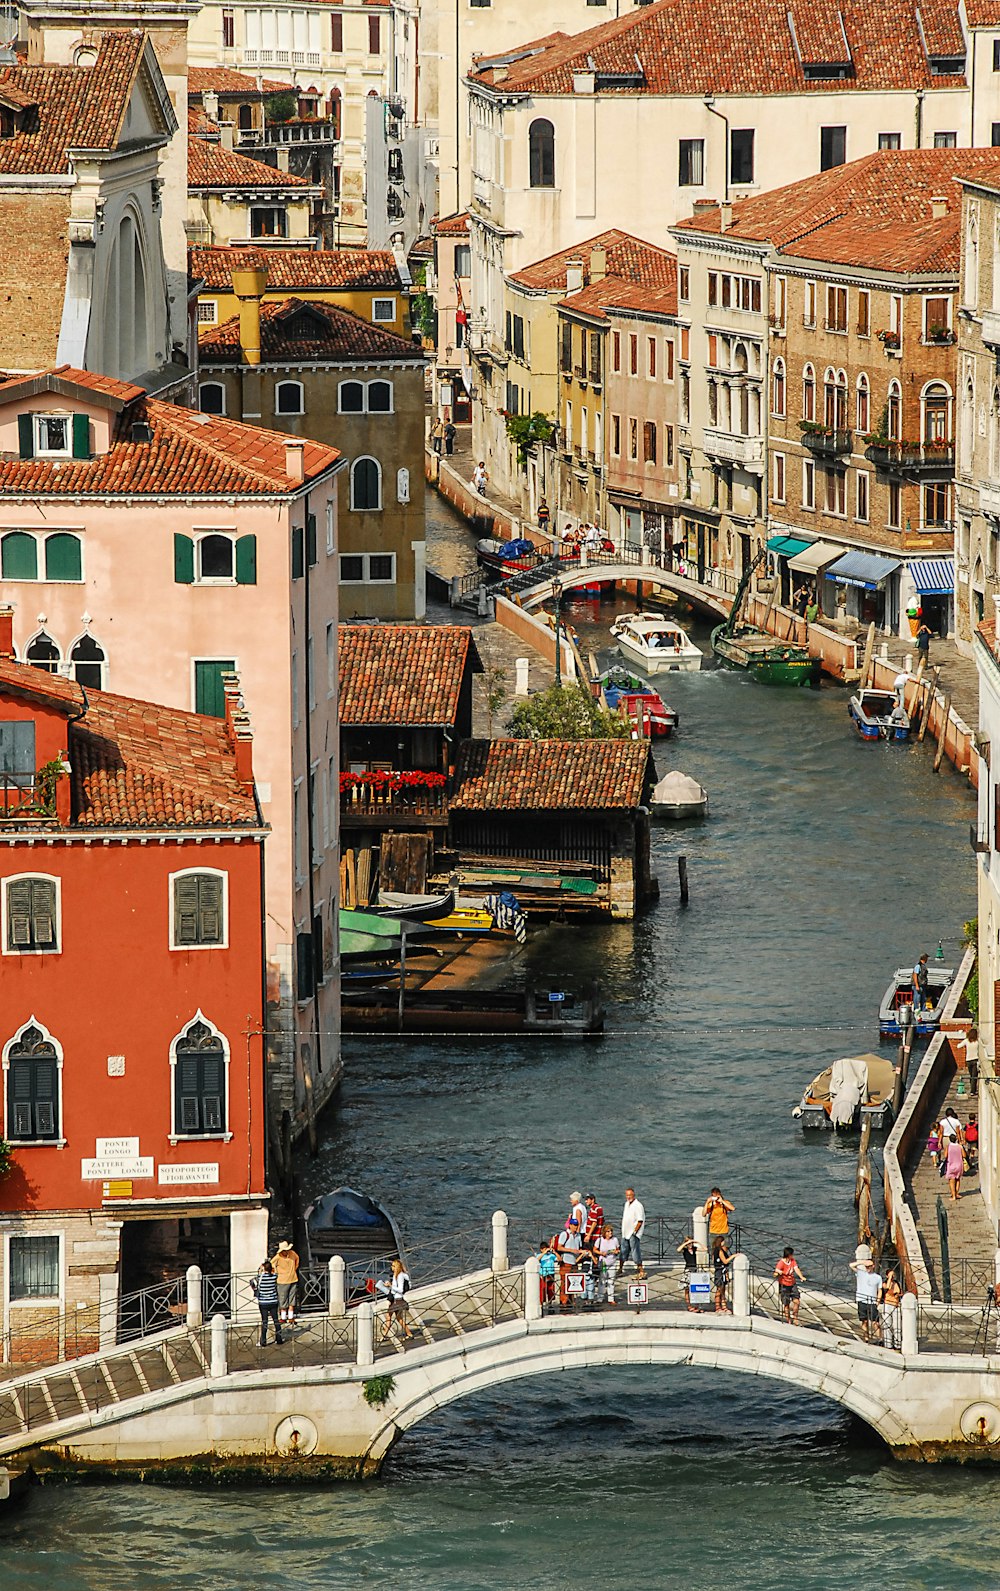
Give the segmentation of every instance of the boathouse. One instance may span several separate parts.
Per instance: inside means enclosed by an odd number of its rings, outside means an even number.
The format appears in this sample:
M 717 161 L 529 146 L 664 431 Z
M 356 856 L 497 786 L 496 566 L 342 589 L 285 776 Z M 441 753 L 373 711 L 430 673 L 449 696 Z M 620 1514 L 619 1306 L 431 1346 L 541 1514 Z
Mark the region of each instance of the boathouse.
M 594 914 L 630 919 L 656 889 L 650 870 L 648 798 L 656 777 L 648 740 L 539 741 L 498 739 L 467 741 L 460 747 L 451 802 L 450 837 L 463 881 L 481 881 L 512 889 L 528 909 L 556 916 Z

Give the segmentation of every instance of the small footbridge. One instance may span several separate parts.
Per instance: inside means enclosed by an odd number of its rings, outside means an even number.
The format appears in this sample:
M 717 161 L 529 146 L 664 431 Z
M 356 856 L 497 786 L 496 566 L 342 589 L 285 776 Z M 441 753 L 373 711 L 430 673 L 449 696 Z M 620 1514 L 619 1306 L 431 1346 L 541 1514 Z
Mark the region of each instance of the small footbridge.
M 978 1306 L 923 1304 L 906 1294 L 900 1314 L 901 1352 L 861 1342 L 846 1256 L 816 1264 L 802 1251 L 803 1268 L 821 1284 L 803 1287 L 799 1326 L 783 1322 L 768 1258 L 759 1263 L 744 1250 L 735 1255 L 731 1314 L 689 1313 L 673 1240 L 655 1242 L 644 1296 L 637 1298 L 619 1281 L 618 1303 L 588 1306 L 578 1299 L 567 1313 L 543 1311 L 536 1258 L 511 1265 L 512 1238 L 525 1248 L 500 1211 L 496 1213 L 488 1262 L 418 1286 L 409 1295 L 410 1340 L 385 1335 L 385 1305 L 368 1300 L 350 1306 L 351 1279 L 338 1257 L 330 1261 L 325 1303 L 299 1319 L 282 1345 L 257 1346 L 258 1328 L 247 1279 L 240 1279 L 231 1316 L 201 1317 L 202 1279 L 194 1267 L 188 1274 L 186 1316 L 178 1325 L 85 1356 L 10 1375 L 0 1386 L 0 1459 L 13 1454 L 43 1470 L 95 1473 L 164 1470 L 178 1475 L 310 1478 L 373 1473 L 399 1438 L 451 1402 L 507 1383 L 562 1371 L 647 1367 L 711 1369 L 729 1375 L 757 1375 L 830 1399 L 863 1419 L 901 1459 L 1000 1457 L 1000 1364 L 995 1325 Z M 477 1247 L 467 1236 L 461 1247 L 464 1257 Z M 417 1277 L 422 1267 L 419 1251 L 410 1261 Z
M 703 582 L 689 574 L 676 572 L 668 555 L 624 546 L 612 552 L 590 552 L 584 549 L 571 558 L 557 555 L 541 559 L 530 568 L 505 575 L 488 568 L 453 579 L 450 590 L 451 605 L 477 609 L 481 604 L 480 592 L 484 589 L 489 596 L 504 595 L 529 611 L 552 598 L 557 587 L 562 593 L 603 582 L 642 582 L 644 588 L 663 590 L 688 601 L 696 610 L 719 621 L 728 617 L 738 581 L 721 571 L 705 571 L 708 578 Z

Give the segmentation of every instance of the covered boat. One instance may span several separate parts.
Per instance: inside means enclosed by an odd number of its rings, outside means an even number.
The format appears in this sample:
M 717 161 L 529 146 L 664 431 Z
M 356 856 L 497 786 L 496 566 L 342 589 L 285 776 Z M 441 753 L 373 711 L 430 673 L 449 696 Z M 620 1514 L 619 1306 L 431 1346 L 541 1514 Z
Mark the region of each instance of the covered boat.
M 534 543 L 526 538 L 517 538 L 503 542 L 497 538 L 487 537 L 477 541 L 477 559 L 482 566 L 495 570 L 506 576 L 524 570 L 533 568 L 543 559 Z
M 677 770 L 672 770 L 663 776 L 653 789 L 649 805 L 651 817 L 669 820 L 677 820 L 706 816 L 708 809 L 708 793 L 695 779 Z
M 679 722 L 678 712 L 668 705 L 646 680 L 624 668 L 612 667 L 600 675 L 598 682 L 610 709 L 623 711 L 631 720 L 640 722 L 641 733 L 656 737 L 668 737 Z
M 900 699 L 894 692 L 869 688 L 860 690 L 849 699 L 848 712 L 860 737 L 866 740 L 876 740 L 905 741 L 909 739 L 911 725 L 909 717 Z
M 616 620 L 611 631 L 623 656 L 646 674 L 654 676 L 663 672 L 692 671 L 700 670 L 703 654 L 679 625 L 659 615 L 643 613 L 623 616 Z
M 372 1296 L 379 1282 L 388 1281 L 392 1259 L 404 1257 L 401 1237 L 395 1220 L 383 1204 L 376 1198 L 347 1186 L 340 1186 L 321 1196 L 307 1207 L 304 1214 L 309 1267 L 325 1266 L 334 1255 L 343 1256 L 347 1269 L 347 1292 L 349 1302 Z
M 840 1058 L 816 1076 L 804 1092 L 801 1102 L 793 1111 L 793 1117 L 800 1120 L 804 1129 L 831 1126 L 836 1130 L 847 1131 L 858 1127 L 867 1118 L 875 1128 L 886 1128 L 893 1119 L 892 1103 L 895 1080 L 895 1069 L 892 1061 L 871 1052 L 858 1056 Z
M 936 966 L 927 967 L 927 993 L 925 1005 L 913 1014 L 913 998 L 912 969 L 907 967 L 897 969 L 882 999 L 879 1014 L 879 1032 L 882 1037 L 900 1036 L 910 1017 L 903 1017 L 904 1011 L 915 1015 L 915 1030 L 918 1035 L 930 1035 L 937 1031 L 942 1010 L 955 975 L 954 970 Z

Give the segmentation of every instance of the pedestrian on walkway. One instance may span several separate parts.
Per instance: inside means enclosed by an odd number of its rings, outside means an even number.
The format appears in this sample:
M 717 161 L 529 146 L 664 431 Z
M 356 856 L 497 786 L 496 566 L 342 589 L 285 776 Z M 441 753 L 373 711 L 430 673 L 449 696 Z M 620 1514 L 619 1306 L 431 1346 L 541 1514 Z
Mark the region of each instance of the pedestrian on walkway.
M 727 1304 L 727 1292 L 729 1281 L 729 1270 L 732 1260 L 725 1237 L 715 1243 L 713 1253 L 714 1265 L 715 1312 L 725 1314 L 732 1314 Z
M 929 650 L 932 633 L 926 622 L 922 622 L 916 633 L 916 644 L 919 655 L 925 660 L 925 668 L 929 661 Z
M 444 434 L 445 452 L 446 456 L 452 456 L 454 453 L 454 447 L 457 434 L 457 430 L 454 424 L 449 419 L 444 426 Z
M 283 1343 L 278 1311 L 278 1290 L 271 1260 L 265 1260 L 259 1268 L 254 1286 L 261 1318 L 260 1348 L 267 1345 L 268 1323 L 272 1323 L 275 1343 L 279 1345 Z
M 584 1247 L 593 1248 L 601 1235 L 605 1224 L 603 1207 L 597 1202 L 596 1195 L 591 1192 L 586 1195 L 584 1200 L 585 1212 L 585 1220 L 583 1230 L 583 1239 Z
M 547 532 L 550 521 L 550 511 L 545 497 L 542 497 L 539 501 L 537 512 L 537 523 L 540 530 Z
M 278 1295 L 279 1323 L 294 1324 L 300 1259 L 290 1242 L 285 1240 L 279 1243 L 277 1252 L 271 1261 L 276 1279 Z
M 411 1287 L 411 1279 L 402 1261 L 397 1258 L 392 1261 L 390 1280 L 388 1286 L 389 1303 L 382 1340 L 387 1340 L 391 1333 L 393 1325 L 398 1322 L 401 1326 L 406 1340 L 413 1337 L 407 1318 L 409 1307 L 406 1296 Z
M 939 1122 L 934 1122 L 928 1135 L 927 1150 L 935 1170 L 939 1167 L 941 1147 L 941 1137 L 940 1126 Z
M 576 1269 L 582 1249 L 582 1240 L 578 1222 L 572 1215 L 562 1232 L 557 1235 L 556 1244 L 559 1263 L 560 1290 L 559 1299 L 561 1312 L 568 1312 L 571 1307 L 567 1287 L 567 1276 Z
M 481 460 L 477 464 L 473 473 L 473 484 L 474 488 L 479 495 L 485 497 L 486 495 L 486 487 L 489 477 L 485 462 Z
M 878 1331 L 880 1323 L 878 1303 L 881 1293 L 884 1278 L 876 1271 L 873 1258 L 851 1261 L 850 1268 L 855 1271 L 857 1311 L 864 1341 L 871 1342 L 873 1330 Z M 881 1339 L 880 1335 L 874 1339 L 878 1343 Z
M 435 453 L 440 457 L 444 440 L 444 426 L 442 420 L 439 418 L 432 429 L 431 436 L 432 447 Z
M 691 1302 L 690 1293 L 690 1280 L 692 1273 L 696 1272 L 698 1268 L 697 1246 L 693 1237 L 687 1236 L 677 1248 L 677 1252 L 681 1255 L 684 1269 L 682 1285 L 688 1312 L 699 1312 Z
M 623 1209 L 621 1228 L 621 1272 L 623 1276 L 626 1262 L 631 1258 L 636 1266 L 636 1279 L 644 1279 L 646 1274 L 643 1263 L 641 1248 L 641 1236 L 645 1220 L 644 1205 L 637 1199 L 634 1188 L 628 1187 L 625 1192 L 625 1203 Z
M 951 1190 L 951 1201 L 957 1201 L 961 1196 L 961 1181 L 965 1166 L 964 1162 L 965 1158 L 964 1146 L 957 1135 L 948 1139 L 945 1167 L 945 1176 Z
M 970 1114 L 964 1133 L 964 1137 L 968 1164 L 968 1168 L 971 1172 L 976 1169 L 978 1157 L 978 1142 L 979 1134 L 978 1123 L 976 1114 Z
M 615 1281 L 618 1273 L 620 1260 L 620 1244 L 610 1223 L 604 1223 L 602 1234 L 597 1241 L 597 1252 L 600 1258 L 601 1295 L 612 1307 L 616 1306 L 615 1291 Z
M 890 1272 L 886 1278 L 881 1290 L 879 1300 L 882 1329 L 882 1340 L 885 1347 L 895 1350 L 901 1350 L 902 1329 L 901 1306 L 902 1292 L 894 1272 Z
M 717 1238 L 729 1236 L 729 1215 L 734 1212 L 734 1205 L 724 1197 L 718 1187 L 713 1186 L 703 1208 L 703 1213 L 708 1219 L 709 1242 L 713 1249 Z
M 806 1279 L 795 1259 L 793 1246 L 785 1246 L 781 1259 L 776 1262 L 773 1274 L 779 1285 L 779 1300 L 785 1321 L 790 1324 L 799 1325 L 800 1295 L 798 1281 L 805 1283 Z

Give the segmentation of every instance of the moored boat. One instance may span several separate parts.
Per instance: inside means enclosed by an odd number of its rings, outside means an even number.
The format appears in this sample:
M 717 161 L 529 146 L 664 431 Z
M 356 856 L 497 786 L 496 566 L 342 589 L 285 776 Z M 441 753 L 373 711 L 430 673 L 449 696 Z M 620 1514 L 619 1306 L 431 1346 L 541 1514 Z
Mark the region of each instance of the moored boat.
M 954 969 L 934 965 L 927 968 L 927 991 L 926 1002 L 919 1010 L 914 1011 L 912 976 L 912 969 L 907 967 L 897 969 L 881 1001 L 879 1013 L 879 1032 L 882 1037 L 900 1036 L 905 1026 L 914 1025 L 917 1035 L 930 1035 L 937 1031 L 942 1011 L 955 975 Z M 903 1017 L 904 1010 L 913 1016 L 912 1025 L 909 1016 Z
M 631 720 L 640 722 L 642 733 L 657 737 L 668 737 L 679 722 L 679 714 L 665 702 L 647 681 L 623 668 L 611 667 L 600 676 L 598 682 L 609 708 L 624 712 Z
M 447 918 L 456 905 L 455 891 L 451 890 L 435 895 L 411 895 L 380 890 L 378 905 L 368 906 L 367 911 L 379 916 L 389 916 L 403 921 L 430 922 L 437 924 L 439 920 Z
M 651 817 L 674 821 L 705 816 L 708 811 L 708 793 L 697 781 L 678 770 L 672 770 L 662 777 L 652 791 L 649 806 Z
M 849 715 L 860 737 L 866 740 L 878 740 L 905 741 L 909 739 L 911 725 L 909 717 L 900 699 L 894 692 L 869 688 L 865 688 L 856 692 L 850 699 L 848 706 Z
M 530 540 L 524 538 L 502 541 L 497 538 L 487 537 L 477 541 L 477 560 L 482 566 L 496 571 L 505 576 L 533 568 L 540 562 L 544 561 L 544 557 Z
M 346 1262 L 348 1303 L 355 1303 L 373 1295 L 380 1283 L 388 1280 L 393 1258 L 404 1259 L 402 1240 L 396 1221 L 384 1205 L 374 1197 L 347 1186 L 340 1186 L 319 1197 L 308 1206 L 304 1213 L 308 1262 L 310 1267 L 325 1266 L 334 1255 L 340 1255 Z
M 611 630 L 622 656 L 651 676 L 666 672 L 693 671 L 700 669 L 703 654 L 680 626 L 662 616 L 643 613 L 623 616 L 616 620 Z
M 753 574 L 767 554 L 763 547 L 741 577 L 727 620 L 713 630 L 711 637 L 712 651 L 724 663 L 744 670 L 761 683 L 777 685 L 819 685 L 821 660 L 811 658 L 807 648 L 790 641 L 782 641 L 767 631 L 745 621 L 742 616 L 748 599 Z
M 866 1118 L 877 1129 L 888 1127 L 893 1118 L 892 1102 L 895 1083 L 895 1069 L 892 1061 L 871 1052 L 858 1056 L 841 1058 L 818 1074 L 807 1087 L 800 1103 L 792 1112 L 794 1118 L 801 1121 L 803 1129 L 832 1127 L 836 1130 L 847 1131 L 858 1128 Z

